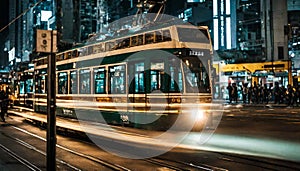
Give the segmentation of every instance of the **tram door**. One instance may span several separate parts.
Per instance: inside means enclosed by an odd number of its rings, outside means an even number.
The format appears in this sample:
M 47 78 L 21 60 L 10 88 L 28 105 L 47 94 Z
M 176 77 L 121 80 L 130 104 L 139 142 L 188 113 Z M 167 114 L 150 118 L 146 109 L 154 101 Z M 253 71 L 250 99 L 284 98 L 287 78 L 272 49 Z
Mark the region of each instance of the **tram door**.
M 161 71 L 157 70 L 151 70 L 150 76 L 151 80 L 151 92 L 152 92 L 156 90 L 160 90 L 161 86 Z
M 144 61 L 134 61 L 136 62 L 129 63 L 128 66 L 128 87 L 129 85 L 128 91 L 129 89 L 128 98 L 126 98 L 130 100 L 127 102 L 131 104 L 128 107 L 128 111 L 140 109 L 145 108 L 145 105 L 141 105 L 146 103 L 145 94 L 145 76 Z

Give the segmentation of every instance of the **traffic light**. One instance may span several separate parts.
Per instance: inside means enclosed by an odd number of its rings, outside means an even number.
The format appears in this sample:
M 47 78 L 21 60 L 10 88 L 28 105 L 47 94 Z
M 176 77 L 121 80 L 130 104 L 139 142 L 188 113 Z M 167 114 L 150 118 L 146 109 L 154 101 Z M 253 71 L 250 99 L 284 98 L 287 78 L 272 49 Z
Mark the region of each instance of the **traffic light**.
M 56 31 L 48 30 L 42 30 L 38 29 L 37 31 L 36 42 L 36 52 L 43 52 L 48 53 L 55 52 L 56 50 Z M 54 49 L 51 49 L 52 48 Z

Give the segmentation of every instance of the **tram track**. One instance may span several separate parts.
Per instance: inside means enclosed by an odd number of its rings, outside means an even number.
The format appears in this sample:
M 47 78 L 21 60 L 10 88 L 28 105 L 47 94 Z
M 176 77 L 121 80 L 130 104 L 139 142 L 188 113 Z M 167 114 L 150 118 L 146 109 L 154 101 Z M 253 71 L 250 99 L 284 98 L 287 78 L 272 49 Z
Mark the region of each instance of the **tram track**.
M 40 169 L 35 165 L 24 158 L 18 155 L 10 149 L 7 147 L 1 144 L 0 145 L 0 149 L 4 151 L 7 154 L 12 157 L 25 166 L 30 170 L 35 171 L 41 171 L 41 169 Z
M 224 161 L 221 163 L 229 163 L 229 165 L 236 164 L 252 168 L 270 170 L 278 170 L 277 168 L 285 169 L 290 170 L 295 170 L 300 169 L 296 167 L 274 162 L 273 161 L 265 160 L 261 161 L 260 158 L 256 159 L 251 157 L 246 156 L 232 155 L 224 153 L 215 153 L 221 156 L 216 158 L 217 160 Z M 197 161 L 193 162 L 186 161 L 182 160 L 176 161 L 169 158 L 165 158 L 156 157 L 149 159 L 142 159 L 139 161 L 151 164 L 151 166 L 158 166 L 167 170 L 218 170 L 223 171 L 227 170 L 214 165 L 214 162 L 210 165 L 205 162 L 198 163 Z M 103 158 L 93 154 L 86 154 L 76 151 L 68 151 L 69 148 L 63 146 L 57 145 L 58 148 L 73 154 L 91 161 L 100 165 L 104 165 L 111 170 L 134 170 L 130 164 L 126 163 L 125 165 L 121 163 L 111 161 L 103 160 Z M 84 140 L 80 140 L 86 143 L 93 144 Z M 40 137 L 33 134 L 32 136 Z M 43 141 L 47 141 L 44 139 L 43 137 Z M 223 167 L 223 165 L 220 166 Z M 27 130 L 22 130 L 25 131 Z
M 95 163 L 103 166 L 108 169 L 112 170 L 125 171 L 129 171 L 131 170 L 123 166 L 117 164 L 113 164 L 111 163 L 93 156 L 82 153 L 79 152 L 68 148 L 58 144 L 55 146 L 61 150 L 62 150 L 82 158 L 84 158 L 91 161 Z M 5 135 L 8 137 L 12 139 L 16 142 L 25 147 L 29 149 L 39 153 L 45 156 L 46 156 L 46 152 L 43 151 L 38 149 L 35 147 L 19 139 L 11 136 L 9 135 Z M 15 126 L 11 126 L 15 129 L 29 135 L 45 142 L 46 142 L 46 139 L 35 134 L 34 134 Z M 76 167 L 69 163 L 60 159 L 56 159 L 59 164 L 64 165 L 72 169 L 73 170 L 80 171 L 81 169 L 77 167 Z
M 1 134 L 3 135 L 10 139 L 14 142 L 28 149 L 32 152 L 32 151 L 42 155 L 46 157 L 46 152 L 42 150 L 41 150 L 34 146 L 20 139 L 4 133 Z M 5 148 L 5 149 L 8 153 L 13 155 L 17 157 L 14 158 L 16 159 L 26 166 L 31 166 L 27 168 L 29 168 L 32 170 L 42 170 L 40 169 L 32 163 L 16 154 L 17 153 L 12 152 L 12 150 L 7 147 L 4 147 L 4 146 L 0 144 L 1 146 L 1 148 Z M 80 171 L 80 169 L 62 160 L 58 159 L 55 160 L 59 163 L 59 164 L 64 165 L 73 170 Z
M 125 166 L 107 161 L 94 156 L 76 151 L 58 144 L 55 146 L 59 149 L 77 156 L 93 162 L 99 165 L 103 166 L 109 170 L 127 171 L 131 171 L 133 169 L 131 169 L 126 166 Z M 143 159 L 140 161 L 144 162 L 151 163 L 152 167 L 157 168 L 161 168 L 171 170 L 175 170 L 179 171 L 186 170 L 194 170 L 192 169 L 186 169 L 187 165 L 181 165 L 181 168 L 178 163 L 174 163 L 170 164 L 170 162 L 165 162 L 161 160 L 155 159 Z M 38 153 L 44 156 L 46 156 L 46 152 L 40 150 L 36 147 L 26 142 L 14 137 L 10 135 L 4 135 L 7 137 L 11 139 L 15 142 L 30 150 Z M 11 127 L 25 134 L 30 135 L 30 136 L 38 139 L 46 143 L 46 139 L 28 131 L 13 125 L 11 125 Z M 66 161 L 59 159 L 57 159 L 58 164 L 63 165 L 63 166 L 71 169 L 72 170 L 80 171 L 81 169 L 71 164 Z
M 179 161 L 177 161 L 169 159 L 157 157 L 154 158 L 145 160 L 151 163 L 154 163 L 162 166 L 169 167 L 177 171 L 192 171 L 196 170 L 207 171 L 229 171 L 226 169 L 222 168 L 205 164 L 196 164 Z
M 169 170 L 183 171 L 186 170 L 202 170 L 206 171 L 213 170 L 218 170 L 223 171 L 227 169 L 221 169 L 216 167 L 203 164 L 203 165 L 187 163 L 177 161 L 173 161 L 168 159 L 156 158 L 152 158 L 150 159 L 141 159 L 140 162 L 143 162 L 150 163 L 151 166 L 155 168 L 159 168 Z M 70 153 L 77 156 L 81 158 L 84 158 L 97 164 L 103 166 L 109 170 L 129 171 L 134 170 L 126 166 L 111 162 L 111 161 L 104 160 L 90 154 L 87 154 L 73 150 L 69 148 L 59 144 L 55 145 L 57 146 L 58 150 L 63 150 L 65 154 L 65 152 Z M 44 151 L 40 150 L 36 147 L 26 142 L 14 137 L 10 135 L 4 135 L 11 139 L 15 142 L 25 147 L 30 150 L 46 156 L 46 154 Z M 11 125 L 12 128 L 30 136 L 40 140 L 46 143 L 46 139 L 38 135 L 21 128 L 14 125 Z M 72 170 L 80 171 L 81 169 L 71 164 L 66 161 L 59 159 L 57 159 L 58 164 L 65 167 L 69 168 Z M 87 142 L 88 144 L 92 144 L 93 143 Z
M 265 170 L 299 170 L 299 167 L 291 166 L 295 164 L 295 165 L 297 164 L 293 162 L 289 162 L 289 164 L 283 164 L 282 161 L 278 160 L 269 160 L 260 158 L 258 159 L 253 157 L 247 156 L 242 156 L 231 154 L 224 153 L 220 153 L 216 152 L 216 153 L 221 155 L 224 157 L 219 157 L 220 160 L 224 160 L 230 162 L 239 163 L 245 165 L 253 166 L 258 167 Z M 273 166 L 276 166 L 276 169 L 274 169 L 275 167 Z M 256 164 L 259 163 L 259 165 Z

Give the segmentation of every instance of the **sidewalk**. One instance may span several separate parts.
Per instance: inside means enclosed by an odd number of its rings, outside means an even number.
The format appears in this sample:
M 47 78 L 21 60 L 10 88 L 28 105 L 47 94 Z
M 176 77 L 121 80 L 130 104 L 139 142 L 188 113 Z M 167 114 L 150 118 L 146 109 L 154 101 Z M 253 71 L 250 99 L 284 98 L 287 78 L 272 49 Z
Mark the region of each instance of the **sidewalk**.
M 240 99 L 236 104 L 235 102 L 229 103 L 229 100 L 217 99 L 213 99 L 213 103 L 222 103 L 226 106 L 235 106 L 252 107 L 260 107 L 277 108 L 286 108 L 284 107 L 293 108 L 299 108 L 300 110 L 300 104 L 291 106 L 288 106 L 288 105 L 284 103 L 285 104 L 274 104 L 274 102 L 272 101 L 266 104 L 267 103 L 243 103 L 242 99 L 241 101 Z
M 241 102 L 241 103 L 227 103 L 223 104 L 226 106 L 227 105 L 236 106 L 240 105 L 238 106 L 251 107 L 261 107 L 276 108 L 284 108 L 289 106 L 286 104 L 276 104 L 272 103 L 264 104 L 260 103 L 260 104 L 253 103 L 249 104 L 247 103 L 245 104 Z M 300 106 L 294 106 L 295 109 L 297 107 L 300 108 Z

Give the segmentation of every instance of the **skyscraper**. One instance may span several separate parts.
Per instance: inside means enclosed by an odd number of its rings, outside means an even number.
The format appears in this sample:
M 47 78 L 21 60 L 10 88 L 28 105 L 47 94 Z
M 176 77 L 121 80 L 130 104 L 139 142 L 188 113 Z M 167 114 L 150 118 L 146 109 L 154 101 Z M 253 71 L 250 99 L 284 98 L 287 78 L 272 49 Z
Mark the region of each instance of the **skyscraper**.
M 6 66 L 8 63 L 8 50 L 5 45 L 5 44 L 7 40 L 8 29 L 5 29 L 0 32 L 0 66 Z M 8 21 L 8 6 L 9 1 L 7 0 L 4 0 L 0 1 L 0 16 L 1 14 L 0 23 L 0 29 L 4 28 L 7 25 Z

